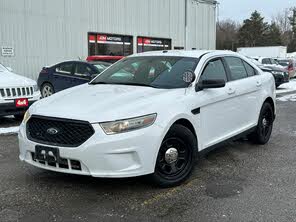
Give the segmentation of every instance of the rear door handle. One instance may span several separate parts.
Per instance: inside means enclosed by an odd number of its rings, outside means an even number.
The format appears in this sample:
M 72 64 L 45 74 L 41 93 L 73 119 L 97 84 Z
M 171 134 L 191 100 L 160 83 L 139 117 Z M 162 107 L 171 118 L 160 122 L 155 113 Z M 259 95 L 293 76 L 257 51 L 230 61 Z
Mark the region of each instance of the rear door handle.
M 228 94 L 230 95 L 235 93 L 235 89 L 231 87 L 229 88 L 228 89 Z

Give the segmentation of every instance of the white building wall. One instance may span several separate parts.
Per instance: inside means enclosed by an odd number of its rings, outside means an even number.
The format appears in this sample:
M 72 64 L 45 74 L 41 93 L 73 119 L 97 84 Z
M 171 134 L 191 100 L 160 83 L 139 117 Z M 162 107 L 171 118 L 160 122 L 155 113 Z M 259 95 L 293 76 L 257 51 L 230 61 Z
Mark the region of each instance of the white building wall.
M 13 57 L 4 57 L 0 55 L 0 63 L 11 67 L 18 73 L 36 79 L 42 67 L 48 65 L 62 61 L 80 58 L 86 58 L 88 54 L 88 47 L 87 32 L 93 32 L 110 33 L 128 35 L 134 36 L 134 54 L 136 51 L 136 36 L 172 38 L 172 48 L 175 46 L 184 46 L 185 18 L 185 0 L 0 0 L 0 48 L 3 46 L 10 46 L 14 48 L 15 54 Z M 188 14 L 188 18 L 187 49 L 197 48 L 198 49 L 215 49 L 215 25 L 215 8 L 212 4 L 196 3 L 196 0 L 187 0 Z

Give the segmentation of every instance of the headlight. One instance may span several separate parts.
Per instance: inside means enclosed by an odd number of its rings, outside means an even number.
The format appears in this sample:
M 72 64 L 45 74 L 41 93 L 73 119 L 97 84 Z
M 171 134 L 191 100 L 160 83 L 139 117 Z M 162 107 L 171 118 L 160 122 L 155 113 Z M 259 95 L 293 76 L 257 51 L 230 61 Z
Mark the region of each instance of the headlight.
M 34 92 L 38 91 L 39 89 L 38 85 L 36 84 L 34 85 L 33 86 Z
M 29 110 L 27 110 L 25 114 L 23 119 L 23 123 L 27 123 L 31 116 L 29 112 Z
M 149 115 L 144 116 L 128 119 L 115 121 L 109 122 L 100 123 L 100 125 L 106 134 L 109 135 L 126 132 L 129 131 L 140 129 L 152 125 L 155 121 L 157 114 L 151 114 Z

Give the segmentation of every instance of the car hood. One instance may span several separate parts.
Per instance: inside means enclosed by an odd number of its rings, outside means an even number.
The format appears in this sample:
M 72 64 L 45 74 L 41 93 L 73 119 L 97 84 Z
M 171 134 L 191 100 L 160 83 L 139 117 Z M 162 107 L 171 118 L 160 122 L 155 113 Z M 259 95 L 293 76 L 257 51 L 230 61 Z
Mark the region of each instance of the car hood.
M 0 72 L 0 86 L 1 88 L 16 87 L 28 86 L 32 86 L 36 84 L 36 81 L 33 80 L 16 74 L 8 71 L 3 71 L 5 72 Z
M 30 109 L 31 115 L 38 115 L 62 118 L 82 120 L 88 121 L 92 123 L 110 121 L 140 116 L 148 114 L 155 113 L 159 110 L 159 105 L 164 106 L 168 103 L 168 97 L 175 101 L 179 97 L 184 95 L 185 89 L 159 89 L 147 87 L 120 85 L 94 85 L 84 84 L 79 86 L 68 89 L 41 100 L 32 105 Z

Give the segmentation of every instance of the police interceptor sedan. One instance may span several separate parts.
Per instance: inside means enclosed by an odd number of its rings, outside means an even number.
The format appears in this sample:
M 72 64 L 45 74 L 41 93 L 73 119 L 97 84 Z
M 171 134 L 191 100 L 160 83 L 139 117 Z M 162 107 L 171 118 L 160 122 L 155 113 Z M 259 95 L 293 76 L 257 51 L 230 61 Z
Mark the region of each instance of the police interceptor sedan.
M 271 136 L 275 114 L 275 85 L 273 76 L 269 73 L 265 73 L 243 56 L 229 51 L 160 51 L 133 55 L 125 58 L 111 66 L 89 83 L 69 89 L 37 102 L 30 107 L 20 127 L 19 138 L 21 160 L 40 168 L 59 172 L 97 177 L 119 178 L 147 175 L 158 184 L 165 187 L 178 185 L 188 178 L 193 169 L 196 156 L 227 140 L 245 135 L 256 144 L 266 144 Z

